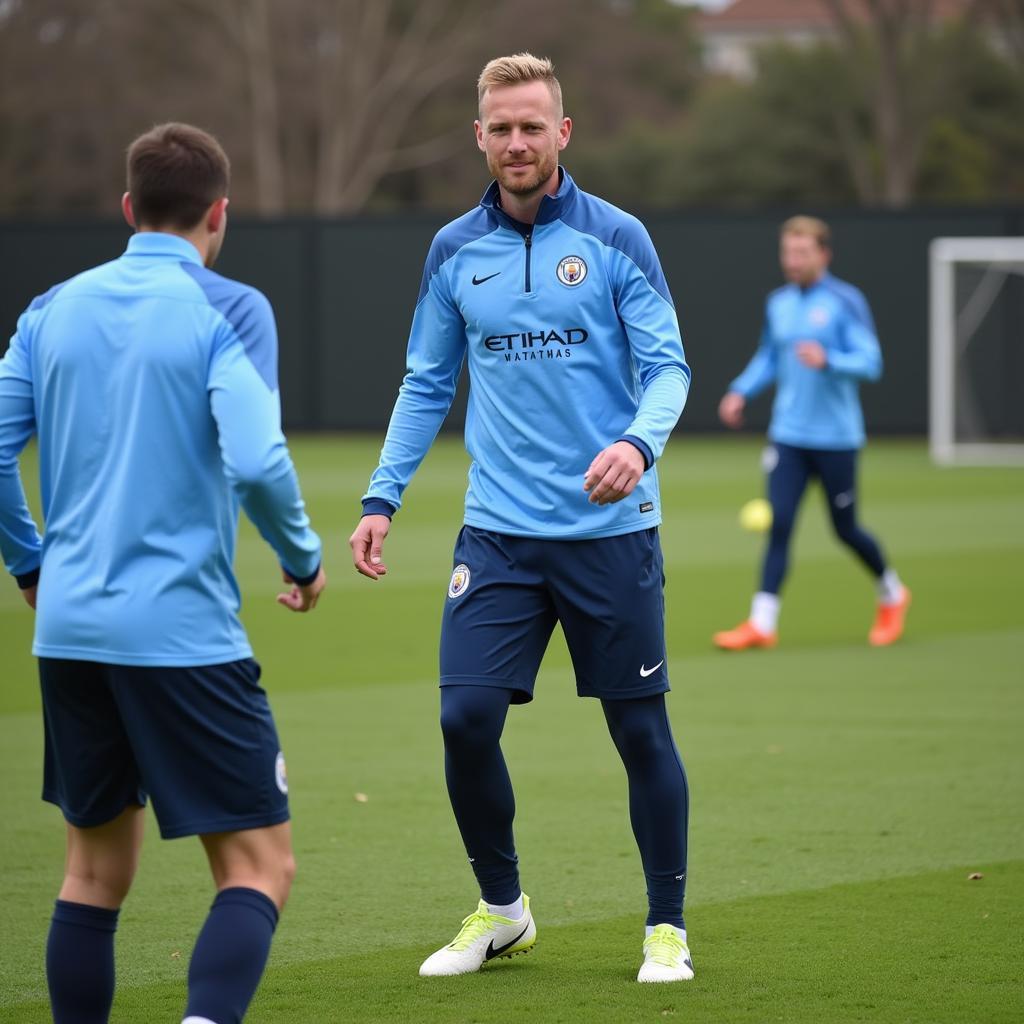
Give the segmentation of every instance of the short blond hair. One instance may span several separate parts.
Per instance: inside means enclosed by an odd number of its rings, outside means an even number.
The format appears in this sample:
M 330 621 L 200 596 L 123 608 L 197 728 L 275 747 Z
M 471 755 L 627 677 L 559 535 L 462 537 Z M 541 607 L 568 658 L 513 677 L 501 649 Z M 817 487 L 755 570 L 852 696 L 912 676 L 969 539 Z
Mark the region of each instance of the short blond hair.
M 795 235 L 808 236 L 814 239 L 821 248 L 828 250 L 831 246 L 831 231 L 829 225 L 821 219 L 803 215 L 799 215 L 787 219 L 782 225 L 780 231 L 780 237 L 787 235 Z
M 478 104 L 482 104 L 482 100 L 489 89 L 538 81 L 546 83 L 553 97 L 559 118 L 562 118 L 562 95 L 560 85 L 555 75 L 553 62 L 547 58 L 539 58 L 527 52 L 493 59 L 486 64 L 478 78 Z

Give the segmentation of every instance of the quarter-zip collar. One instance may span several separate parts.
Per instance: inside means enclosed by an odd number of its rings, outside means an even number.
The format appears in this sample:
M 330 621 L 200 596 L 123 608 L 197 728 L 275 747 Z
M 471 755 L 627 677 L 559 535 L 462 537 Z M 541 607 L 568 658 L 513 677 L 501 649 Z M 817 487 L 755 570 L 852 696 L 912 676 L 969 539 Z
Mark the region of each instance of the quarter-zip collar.
M 500 205 L 500 190 L 497 180 L 491 182 L 480 201 L 480 205 L 491 212 L 503 224 L 525 236 L 538 226 L 552 222 L 562 217 L 576 201 L 578 189 L 568 172 L 561 165 L 558 169 L 560 181 L 558 189 L 554 195 L 547 194 L 543 195 L 533 226 L 517 220 L 504 211 Z

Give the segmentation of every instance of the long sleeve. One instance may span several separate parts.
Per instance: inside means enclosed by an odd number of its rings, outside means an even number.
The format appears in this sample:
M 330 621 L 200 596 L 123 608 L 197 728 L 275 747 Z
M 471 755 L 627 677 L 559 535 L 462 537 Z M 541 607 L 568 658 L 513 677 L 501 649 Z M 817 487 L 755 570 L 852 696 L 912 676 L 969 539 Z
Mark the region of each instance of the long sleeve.
M 882 373 L 882 362 L 881 349 L 869 308 L 861 293 L 850 287 L 846 293 L 845 314 L 840 335 L 841 348 L 829 350 L 827 368 L 831 372 L 869 381 L 879 380 Z
M 776 356 L 768 321 L 766 316 L 758 347 L 747 366 L 729 385 L 729 390 L 737 392 L 748 399 L 755 397 L 776 381 L 777 373 Z
M 618 313 L 626 332 L 642 389 L 639 405 L 633 420 L 623 436 L 628 440 L 638 439 L 646 445 L 655 460 L 659 458 L 682 412 L 689 390 L 691 371 L 685 359 L 678 320 L 652 243 L 644 230 L 641 235 L 644 246 L 640 264 L 618 250 L 612 250 L 610 272 Z
M 210 367 L 208 385 L 212 412 L 217 424 L 220 448 L 226 475 L 239 496 L 245 512 L 277 555 L 283 568 L 299 583 L 309 582 L 316 575 L 321 559 L 321 543 L 310 525 L 282 430 L 277 378 L 277 338 L 272 312 L 264 296 L 248 290 L 243 301 L 249 306 L 240 317 L 236 311 L 233 324 L 225 321 Z
M 415 311 L 408 344 L 407 369 L 392 414 L 377 468 L 373 474 L 363 500 L 365 512 L 393 510 L 400 508 L 403 493 L 433 442 L 450 408 L 466 353 L 465 324 L 447 289 L 442 267 L 433 272 L 429 269 L 436 260 L 433 249 L 428 257 L 421 297 Z
M 19 585 L 25 587 L 33 585 L 38 577 L 41 555 L 41 537 L 29 510 L 19 471 L 18 457 L 35 431 L 33 384 L 28 340 L 30 312 L 23 315 L 5 357 L 0 362 L 0 552 L 7 570 L 18 579 Z

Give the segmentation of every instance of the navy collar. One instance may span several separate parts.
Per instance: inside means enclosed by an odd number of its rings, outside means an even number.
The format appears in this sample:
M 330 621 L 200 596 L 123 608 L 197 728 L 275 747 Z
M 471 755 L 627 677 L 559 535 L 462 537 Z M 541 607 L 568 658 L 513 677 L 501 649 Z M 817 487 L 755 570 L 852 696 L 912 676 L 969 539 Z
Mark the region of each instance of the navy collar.
M 573 205 L 579 190 L 568 172 L 562 166 L 558 167 L 560 182 L 555 195 L 543 195 L 533 226 L 549 223 L 558 219 Z M 498 182 L 495 180 L 490 183 L 481 200 L 480 205 L 517 230 L 529 229 L 530 225 L 525 225 L 508 214 L 500 207 L 500 192 Z
M 203 265 L 202 257 L 197 249 L 191 242 L 179 235 L 163 232 L 147 231 L 134 233 L 129 240 L 125 255 L 172 256 L 189 261 L 201 266 Z

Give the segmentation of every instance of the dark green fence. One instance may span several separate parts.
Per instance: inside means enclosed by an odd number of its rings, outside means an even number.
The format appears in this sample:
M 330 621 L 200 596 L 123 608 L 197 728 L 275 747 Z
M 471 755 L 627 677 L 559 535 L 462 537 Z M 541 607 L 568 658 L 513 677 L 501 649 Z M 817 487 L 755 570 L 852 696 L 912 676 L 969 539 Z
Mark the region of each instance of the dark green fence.
M 370 217 L 344 221 L 302 219 L 270 222 L 234 220 L 217 270 L 261 288 L 275 305 L 281 341 L 281 383 L 286 425 L 294 429 L 381 429 L 386 423 L 402 375 L 407 331 L 430 238 L 447 217 L 420 214 L 408 217 Z M 931 209 L 900 212 L 851 210 L 824 212 L 833 227 L 836 251 L 834 272 L 862 288 L 873 306 L 887 367 L 882 382 L 862 389 L 866 416 L 872 433 L 922 433 L 927 424 L 928 243 L 938 236 L 1000 236 L 1024 234 L 1024 208 Z M 768 212 L 659 214 L 644 218 L 658 248 L 678 310 L 694 382 L 681 428 L 698 431 L 717 429 L 716 406 L 725 386 L 747 361 L 759 335 L 765 294 L 779 284 L 776 227 L 793 210 Z M 120 254 L 129 232 L 116 224 L 21 224 L 0 224 L 0 324 L 5 339 L 13 330 L 19 313 L 37 293 L 80 270 Z M 769 401 L 763 397 L 752 409 L 751 426 L 759 429 L 766 421 Z M 447 425 L 462 425 L 465 380 Z

